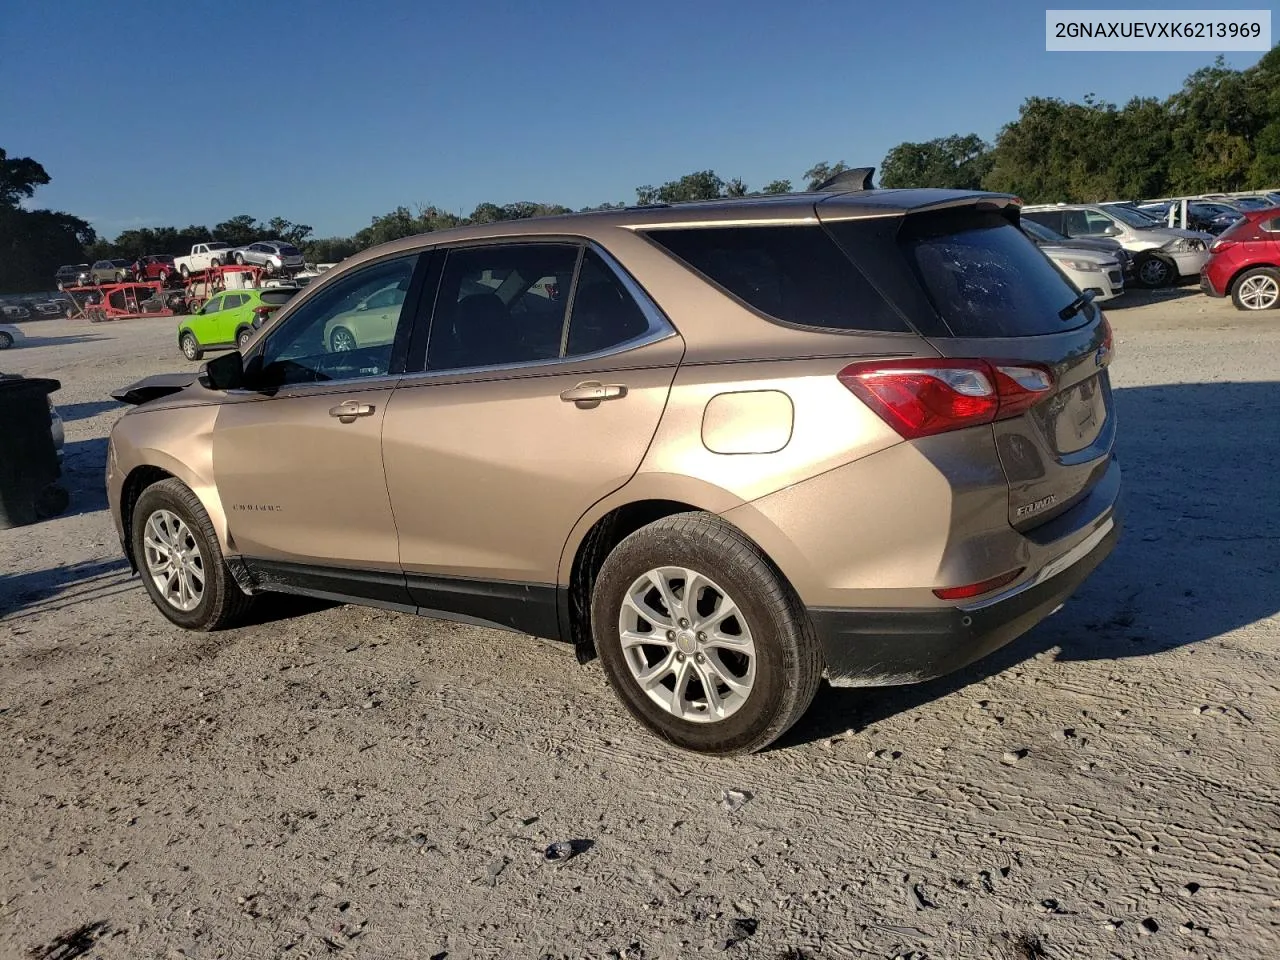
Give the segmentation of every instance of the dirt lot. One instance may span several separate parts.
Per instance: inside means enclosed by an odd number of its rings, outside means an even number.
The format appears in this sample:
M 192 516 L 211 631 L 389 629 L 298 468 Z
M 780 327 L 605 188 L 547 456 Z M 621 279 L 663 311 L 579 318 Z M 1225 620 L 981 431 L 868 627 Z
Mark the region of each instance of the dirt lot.
M 66 517 L 0 535 L 0 957 L 394 957 L 1127 958 L 1280 956 L 1280 488 L 1280 319 L 1241 316 L 1228 305 L 1182 291 L 1110 308 L 1119 346 L 1114 375 L 1128 488 L 1128 530 L 1116 553 L 1063 611 L 993 658 L 943 682 L 882 691 L 822 691 L 813 713 L 774 750 L 745 760 L 711 761 L 673 752 L 639 732 L 607 690 L 598 662 L 580 669 L 568 649 L 510 634 L 350 607 L 277 605 L 256 625 L 214 636 L 184 634 L 162 619 L 124 567 L 101 490 L 106 435 L 119 410 L 107 391 L 145 374 L 183 368 L 171 320 L 27 323 L 31 346 L 0 355 L 3 370 L 59 376 L 73 508 Z M 550 841 L 577 841 L 581 854 L 558 866 L 541 860 Z M 721 807 L 724 788 L 751 794 L 735 813 Z

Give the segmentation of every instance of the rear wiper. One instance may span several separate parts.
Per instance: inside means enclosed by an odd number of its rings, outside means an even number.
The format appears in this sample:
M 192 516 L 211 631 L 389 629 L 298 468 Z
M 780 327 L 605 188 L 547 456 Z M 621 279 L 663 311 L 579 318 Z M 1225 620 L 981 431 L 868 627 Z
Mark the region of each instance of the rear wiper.
M 1069 320 L 1076 315 L 1089 304 L 1093 301 L 1096 295 L 1094 291 L 1090 290 L 1084 292 L 1070 303 L 1059 311 L 1059 317 L 1064 321 Z

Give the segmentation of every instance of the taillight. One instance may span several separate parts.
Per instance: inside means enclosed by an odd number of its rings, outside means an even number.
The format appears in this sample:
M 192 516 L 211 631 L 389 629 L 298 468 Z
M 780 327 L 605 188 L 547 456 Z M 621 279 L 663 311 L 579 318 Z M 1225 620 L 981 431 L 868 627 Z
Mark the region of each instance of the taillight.
M 1227 239 L 1216 239 L 1210 246 L 1210 252 L 1215 253 L 1225 250 L 1237 245 L 1238 241 Z
M 906 439 L 913 439 L 1018 416 L 1050 393 L 1054 384 L 1051 371 L 1038 365 L 1010 364 L 974 359 L 916 359 L 852 364 L 839 372 L 838 379 Z

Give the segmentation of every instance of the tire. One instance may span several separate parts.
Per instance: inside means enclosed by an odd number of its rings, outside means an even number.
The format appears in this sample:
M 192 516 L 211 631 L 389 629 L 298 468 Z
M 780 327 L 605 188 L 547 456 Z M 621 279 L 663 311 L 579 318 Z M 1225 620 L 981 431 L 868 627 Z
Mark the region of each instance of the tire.
M 208 516 L 198 499 L 186 485 L 176 478 L 170 478 L 145 488 L 133 510 L 130 537 L 134 556 L 146 590 L 158 609 L 173 623 L 190 630 L 211 631 L 233 625 L 251 608 L 254 599 L 241 591 L 227 567 Z M 166 558 L 174 557 L 175 548 L 183 552 L 169 566 Z
M 606 558 L 595 584 L 591 604 L 593 638 L 610 683 L 624 706 L 645 727 L 676 746 L 708 755 L 748 754 L 764 748 L 790 728 L 808 709 L 819 686 L 823 664 L 820 645 L 801 602 L 763 553 L 736 528 L 712 514 L 684 513 L 659 520 L 626 537 Z M 700 581 L 691 618 L 679 618 L 684 587 L 675 576 L 690 570 Z M 645 578 L 651 573 L 662 577 L 675 603 L 677 616 L 669 617 L 657 588 Z M 645 629 L 637 608 L 624 602 L 631 595 L 640 596 L 654 617 Z M 730 674 L 741 691 L 713 679 L 716 695 L 709 696 L 702 677 L 718 675 L 726 680 Z M 623 647 L 623 629 L 655 640 Z M 647 693 L 637 676 L 646 670 L 654 680 Z M 724 618 L 726 600 L 737 612 Z M 698 631 L 700 615 L 707 630 Z
M 70 496 L 68 490 L 61 483 L 52 483 L 45 487 L 37 498 L 35 508 L 39 519 L 47 519 L 61 515 L 66 511 L 70 504 Z
M 244 265 L 245 261 L 243 254 L 235 254 L 234 260 L 237 265 Z
M 180 274 L 184 281 L 189 280 L 189 268 L 184 263 L 179 269 Z
M 331 353 L 343 352 L 357 349 L 358 344 L 353 334 L 346 327 L 338 326 L 333 329 L 329 336 L 329 349 Z
M 223 261 L 219 258 L 211 258 L 210 263 L 211 267 L 217 267 L 222 265 Z
M 1280 270 L 1270 267 L 1255 267 L 1244 272 L 1232 283 L 1231 296 L 1236 309 L 1253 312 L 1274 309 L 1280 305 Z
M 169 274 L 167 270 L 161 270 L 158 275 L 158 279 L 162 286 L 167 286 L 169 278 Z
M 12 347 L 15 341 L 13 336 L 9 333 L 5 331 L 0 331 L 0 350 L 4 350 Z
M 237 332 L 236 339 L 237 348 L 242 349 L 248 343 L 252 336 L 253 332 L 252 328 L 243 328 Z
M 1141 286 L 1152 289 L 1164 287 L 1173 283 L 1177 275 L 1176 269 L 1167 259 L 1154 255 L 1148 255 L 1138 260 L 1136 265 L 1135 276 Z
M 190 331 L 186 331 L 180 336 L 179 345 L 181 350 L 186 358 L 190 361 L 199 361 L 204 355 L 198 341 Z

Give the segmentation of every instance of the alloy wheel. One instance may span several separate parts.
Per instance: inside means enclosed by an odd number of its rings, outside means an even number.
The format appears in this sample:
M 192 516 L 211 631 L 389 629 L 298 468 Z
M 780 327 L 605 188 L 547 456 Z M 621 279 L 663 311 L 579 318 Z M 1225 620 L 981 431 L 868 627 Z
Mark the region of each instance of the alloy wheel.
M 352 333 L 341 327 L 334 330 L 330 336 L 331 352 L 342 352 L 355 350 L 358 346 Z
M 204 557 L 199 544 L 189 527 L 175 512 L 160 508 L 149 516 L 144 529 L 144 559 L 148 572 L 158 592 L 168 604 L 180 611 L 189 612 L 197 607 L 203 598 L 206 584 Z
M 755 646 L 748 623 L 736 603 L 723 588 L 697 571 L 681 567 L 663 567 L 649 571 L 630 584 L 619 613 L 618 632 L 625 661 L 634 680 L 650 699 L 676 718 L 701 723 L 720 721 L 730 717 L 746 703 L 754 686 L 757 660 Z
M 1280 287 L 1275 278 L 1265 275 L 1257 275 L 1245 279 L 1241 282 L 1238 292 L 1239 301 L 1249 310 L 1264 310 L 1273 308 L 1280 299 Z

